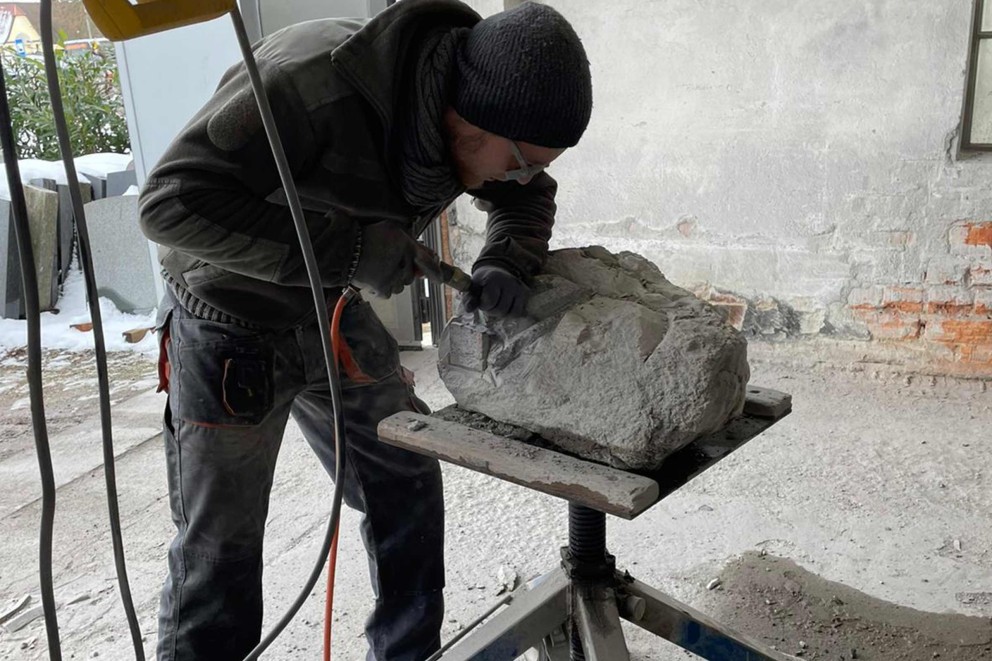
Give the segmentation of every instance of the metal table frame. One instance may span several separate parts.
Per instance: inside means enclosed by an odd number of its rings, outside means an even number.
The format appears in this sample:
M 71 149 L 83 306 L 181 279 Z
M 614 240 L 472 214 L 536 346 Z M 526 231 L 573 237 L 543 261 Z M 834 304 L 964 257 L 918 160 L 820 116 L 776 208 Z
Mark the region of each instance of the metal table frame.
M 532 588 L 520 587 L 503 600 L 507 606 L 465 637 L 452 640 L 430 661 L 512 661 L 532 649 L 538 649 L 541 661 L 624 661 L 630 658 L 621 627 L 621 617 L 705 659 L 716 661 L 784 660 L 786 656 L 765 647 L 616 569 L 615 558 L 606 551 L 606 513 L 631 520 L 786 416 L 791 410 L 790 395 L 749 385 L 744 414 L 714 434 L 701 438 L 669 456 L 658 470 L 646 473 L 625 471 L 574 457 L 553 449 L 537 437 L 514 433 L 514 438 L 490 433 L 493 422 L 473 414 L 466 424 L 449 420 L 452 406 L 431 416 L 402 411 L 381 422 L 378 433 L 382 441 L 569 500 L 569 546 L 562 548 L 562 564 L 538 580 Z

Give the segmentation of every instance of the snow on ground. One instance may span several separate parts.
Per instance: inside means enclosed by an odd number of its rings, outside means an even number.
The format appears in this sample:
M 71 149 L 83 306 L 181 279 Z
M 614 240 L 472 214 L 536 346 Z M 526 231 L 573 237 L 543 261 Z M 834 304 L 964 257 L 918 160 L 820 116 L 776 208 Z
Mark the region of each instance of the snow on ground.
M 84 278 L 80 270 L 72 269 L 64 285 L 62 294 L 57 305 L 58 312 L 42 312 L 41 317 L 41 340 L 43 348 L 73 351 L 83 351 L 93 349 L 94 343 L 92 332 L 83 332 L 73 329 L 72 325 L 92 321 L 86 301 Z M 131 351 L 151 354 L 157 350 L 154 334 L 149 333 L 139 342 L 131 344 L 125 341 L 121 333 L 126 331 L 154 326 L 155 312 L 144 315 L 129 314 L 119 311 L 109 299 L 101 298 L 100 303 L 107 351 Z M 0 355 L 11 349 L 27 346 L 27 322 L 23 320 L 0 319 Z

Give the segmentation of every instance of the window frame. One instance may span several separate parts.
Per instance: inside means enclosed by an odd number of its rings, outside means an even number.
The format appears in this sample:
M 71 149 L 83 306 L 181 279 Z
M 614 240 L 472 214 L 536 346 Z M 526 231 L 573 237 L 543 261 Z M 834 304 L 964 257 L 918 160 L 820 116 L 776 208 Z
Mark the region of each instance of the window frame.
M 992 152 L 992 142 L 978 143 L 972 141 L 972 133 L 977 79 L 978 59 L 982 42 L 987 41 L 992 45 L 992 31 L 983 31 L 982 26 L 986 2 L 992 3 L 992 0 L 975 0 L 972 29 L 969 47 L 968 68 L 962 124 L 961 150 L 972 152 Z

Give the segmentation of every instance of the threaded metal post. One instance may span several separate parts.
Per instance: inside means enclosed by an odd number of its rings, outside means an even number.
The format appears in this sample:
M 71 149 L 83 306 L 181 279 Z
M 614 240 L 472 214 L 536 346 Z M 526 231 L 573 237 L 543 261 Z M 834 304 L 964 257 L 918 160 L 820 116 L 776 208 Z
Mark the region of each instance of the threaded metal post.
M 583 563 L 602 564 L 606 559 L 606 521 L 604 513 L 579 505 L 569 503 L 569 551 L 572 561 L 579 565 Z M 578 632 L 573 623 L 570 641 L 570 661 L 585 661 L 586 658 L 582 648 Z
M 606 525 L 604 513 L 583 506 L 569 503 L 569 550 L 574 561 L 580 563 L 584 562 L 601 563 L 606 559 Z

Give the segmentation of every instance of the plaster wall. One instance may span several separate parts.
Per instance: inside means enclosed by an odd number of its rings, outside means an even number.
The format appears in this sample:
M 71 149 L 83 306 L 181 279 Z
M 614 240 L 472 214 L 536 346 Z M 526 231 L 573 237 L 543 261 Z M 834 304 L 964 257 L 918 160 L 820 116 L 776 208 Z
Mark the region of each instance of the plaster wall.
M 914 344 L 934 363 L 955 363 L 981 374 L 992 374 L 992 159 L 957 153 L 973 5 L 956 0 L 771 0 L 760 3 L 705 0 L 633 1 L 558 0 L 550 2 L 570 20 L 586 46 L 592 69 L 595 103 L 592 122 L 580 145 L 566 153 L 550 170 L 559 181 L 559 210 L 552 247 L 602 244 L 612 251 L 633 250 L 656 262 L 670 280 L 734 309 L 734 316 L 749 333 L 778 338 L 822 335 Z M 485 218 L 463 199 L 456 206 L 453 244 L 456 260 L 467 266 L 483 243 Z M 503 2 L 473 0 L 471 4 L 485 16 L 502 9 Z

